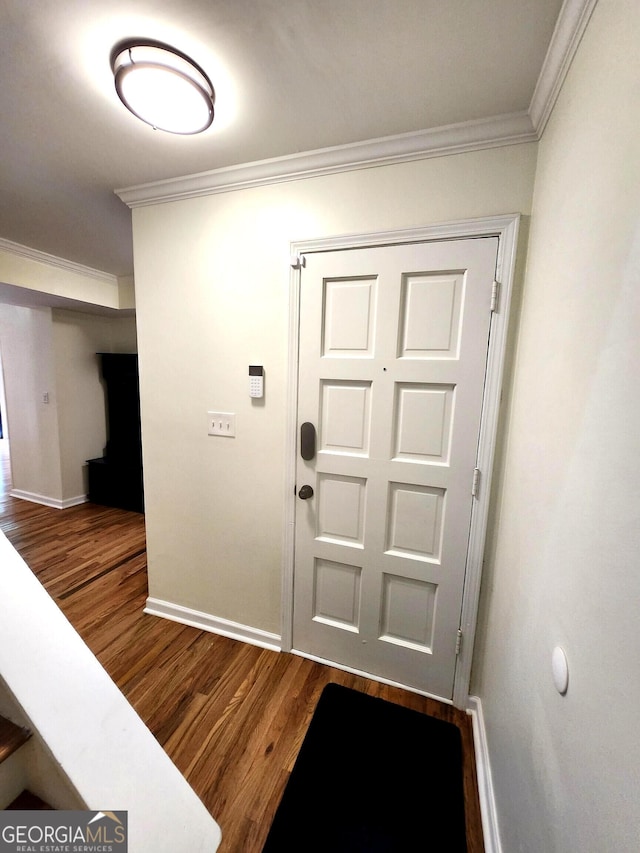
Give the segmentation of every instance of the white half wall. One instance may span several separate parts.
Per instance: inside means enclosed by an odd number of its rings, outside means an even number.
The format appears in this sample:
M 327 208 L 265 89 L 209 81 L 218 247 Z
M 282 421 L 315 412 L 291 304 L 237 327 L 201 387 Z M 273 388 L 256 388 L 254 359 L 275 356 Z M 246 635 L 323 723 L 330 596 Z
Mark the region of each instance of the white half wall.
M 279 636 L 280 620 L 286 426 L 290 243 L 297 240 L 411 227 L 482 216 L 530 211 L 536 152 L 535 143 L 506 147 L 302 180 L 137 208 L 133 212 L 134 248 L 150 597 Z M 237 413 L 236 438 L 208 437 L 206 412 L 210 410 Z M 265 398 L 259 402 L 248 397 L 248 364 L 265 366 Z
M 640 393 L 640 125 L 637 106 L 640 93 L 640 4 L 635 0 L 599 0 L 539 146 L 529 251 L 502 477 L 492 546 L 485 571 L 483 629 L 478 637 L 473 692 L 481 696 L 503 851 L 535 853 L 636 853 L 640 836 L 640 742 L 636 736 L 640 689 L 636 631 L 640 593 Z M 563 697 L 553 688 L 551 654 L 556 644 L 565 648 L 569 666 L 569 690 Z
M 48 798 L 56 775 L 62 776 L 61 790 L 54 791 L 49 802 L 59 808 L 74 808 L 127 810 L 131 853 L 175 853 L 186 850 L 195 853 L 216 853 L 221 837 L 220 828 L 175 765 L 9 541 L 0 532 L 0 701 L 4 707 L 11 698 L 19 705 L 21 722 L 34 733 L 42 757 L 35 755 L 26 775 L 33 774 L 35 793 Z M 44 773 L 50 778 L 37 780 Z

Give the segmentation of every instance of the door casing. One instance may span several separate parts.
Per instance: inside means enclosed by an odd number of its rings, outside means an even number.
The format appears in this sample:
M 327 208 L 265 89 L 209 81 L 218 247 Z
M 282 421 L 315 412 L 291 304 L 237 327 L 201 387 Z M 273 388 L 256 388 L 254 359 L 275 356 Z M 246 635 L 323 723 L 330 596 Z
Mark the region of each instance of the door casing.
M 472 513 L 462 605 L 462 640 L 454 677 L 453 704 L 459 708 L 467 708 L 477 618 L 495 450 L 507 340 L 509 315 L 513 287 L 520 214 L 503 215 L 445 223 L 418 228 L 331 237 L 291 242 L 287 416 L 287 448 L 285 468 L 285 506 L 282 579 L 282 650 L 297 653 L 292 645 L 293 633 L 293 609 L 296 460 L 298 450 L 297 419 L 300 297 L 301 270 L 305 254 L 345 249 L 492 236 L 499 237 L 496 278 L 499 283 L 496 306 L 491 321 L 484 394 L 477 461 L 481 476 L 479 489 Z M 321 661 L 336 666 L 335 662 Z

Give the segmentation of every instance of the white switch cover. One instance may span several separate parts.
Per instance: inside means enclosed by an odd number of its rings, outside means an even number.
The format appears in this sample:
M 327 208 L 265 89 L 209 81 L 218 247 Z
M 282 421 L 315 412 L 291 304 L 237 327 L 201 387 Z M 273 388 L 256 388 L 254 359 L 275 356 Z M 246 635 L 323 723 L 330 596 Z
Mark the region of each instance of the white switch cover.
M 235 413 L 217 412 L 208 412 L 208 435 L 235 437 L 236 431 L 236 417 Z

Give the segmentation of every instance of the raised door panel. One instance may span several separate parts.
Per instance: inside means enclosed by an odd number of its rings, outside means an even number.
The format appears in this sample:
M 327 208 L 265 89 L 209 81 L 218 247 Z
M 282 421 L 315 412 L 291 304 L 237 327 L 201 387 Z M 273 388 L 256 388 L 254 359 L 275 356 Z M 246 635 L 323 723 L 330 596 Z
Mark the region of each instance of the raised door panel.
M 293 646 L 299 652 L 451 699 L 472 502 L 471 488 L 480 426 L 497 238 L 478 239 L 309 254 L 301 281 L 299 420 L 318 424 L 318 451 L 314 460 L 299 460 L 298 485 L 313 485 L 314 498 L 297 502 Z

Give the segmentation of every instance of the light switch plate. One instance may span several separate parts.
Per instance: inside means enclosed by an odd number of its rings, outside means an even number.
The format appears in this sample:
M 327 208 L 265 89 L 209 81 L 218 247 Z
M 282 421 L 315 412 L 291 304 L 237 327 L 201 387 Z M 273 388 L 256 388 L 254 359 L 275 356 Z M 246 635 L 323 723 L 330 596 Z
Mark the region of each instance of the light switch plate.
M 208 422 L 208 434 L 218 436 L 235 437 L 236 431 L 236 417 L 235 413 L 219 412 L 211 412 L 207 412 Z

